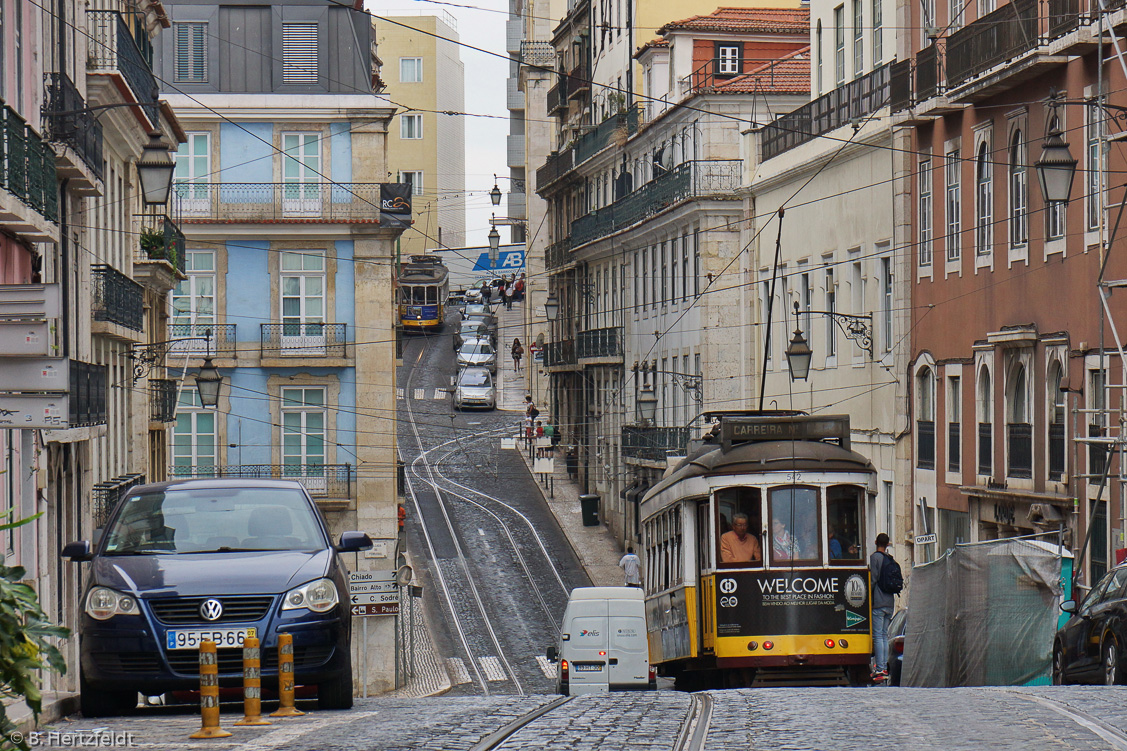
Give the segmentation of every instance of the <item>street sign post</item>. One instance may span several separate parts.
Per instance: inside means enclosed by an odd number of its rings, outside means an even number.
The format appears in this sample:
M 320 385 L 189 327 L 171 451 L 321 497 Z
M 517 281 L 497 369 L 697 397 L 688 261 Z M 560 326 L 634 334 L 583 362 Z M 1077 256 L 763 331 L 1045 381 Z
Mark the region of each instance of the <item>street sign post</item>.
M 400 612 L 400 603 L 397 601 L 393 603 L 375 603 L 351 605 L 350 610 L 351 615 L 358 617 L 385 615 L 398 615 Z
M 386 615 L 398 615 L 400 611 L 399 598 L 399 589 L 396 583 L 394 570 L 372 570 L 374 571 L 350 572 L 349 577 L 349 606 L 351 615 L 359 617 Z

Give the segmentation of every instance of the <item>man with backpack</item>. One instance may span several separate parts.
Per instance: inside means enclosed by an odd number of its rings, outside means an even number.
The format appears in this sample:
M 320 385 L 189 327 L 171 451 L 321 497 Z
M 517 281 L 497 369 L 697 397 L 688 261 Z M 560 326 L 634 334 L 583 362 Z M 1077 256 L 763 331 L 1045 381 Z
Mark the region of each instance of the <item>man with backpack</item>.
M 872 625 L 874 645 L 875 665 L 872 678 L 875 683 L 882 683 L 888 680 L 888 651 L 889 647 L 888 630 L 895 604 L 895 597 L 903 589 L 903 579 L 900 566 L 887 551 L 890 541 L 887 533 L 879 533 L 875 541 L 876 550 L 870 557 L 870 566 L 872 586 Z

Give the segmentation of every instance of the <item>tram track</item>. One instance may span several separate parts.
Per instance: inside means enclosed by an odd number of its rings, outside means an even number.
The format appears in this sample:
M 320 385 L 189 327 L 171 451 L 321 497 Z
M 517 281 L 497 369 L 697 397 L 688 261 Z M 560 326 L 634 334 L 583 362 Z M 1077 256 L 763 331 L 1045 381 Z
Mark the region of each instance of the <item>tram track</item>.
M 1127 734 L 1095 716 L 1041 695 L 1003 689 L 1002 692 L 1012 696 L 1019 697 L 1065 717 L 1099 737 L 1108 743 L 1110 748 L 1116 751 L 1127 751 Z

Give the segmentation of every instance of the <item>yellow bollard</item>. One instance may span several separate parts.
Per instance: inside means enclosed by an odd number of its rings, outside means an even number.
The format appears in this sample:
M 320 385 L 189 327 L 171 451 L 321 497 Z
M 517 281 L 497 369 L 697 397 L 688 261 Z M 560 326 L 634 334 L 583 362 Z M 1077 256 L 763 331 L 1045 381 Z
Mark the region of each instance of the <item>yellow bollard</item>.
M 287 717 L 300 716 L 305 714 L 294 707 L 294 694 L 295 690 L 294 675 L 292 634 L 280 633 L 278 637 L 279 691 L 280 705 L 278 709 L 269 716 L 276 717 Z
M 234 724 L 238 726 L 253 726 L 269 725 L 273 724 L 261 716 L 261 684 L 260 643 L 257 638 L 246 637 L 243 644 L 244 692 L 244 718 Z
M 219 725 L 220 718 L 217 653 L 216 644 L 211 641 L 205 641 L 200 644 L 199 660 L 202 728 L 189 737 L 193 739 L 207 739 L 229 737 L 231 733 L 223 730 Z

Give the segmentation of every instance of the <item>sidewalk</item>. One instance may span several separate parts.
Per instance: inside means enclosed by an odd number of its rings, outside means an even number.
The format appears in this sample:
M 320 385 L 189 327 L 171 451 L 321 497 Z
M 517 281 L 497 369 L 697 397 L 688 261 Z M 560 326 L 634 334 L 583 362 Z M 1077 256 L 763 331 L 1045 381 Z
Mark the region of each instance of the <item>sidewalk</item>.
M 43 727 L 54 723 L 66 716 L 77 713 L 79 709 L 79 697 L 77 693 L 73 693 L 53 691 L 44 691 L 42 697 L 42 710 L 39 715 L 39 722 L 35 723 L 31 710 L 22 700 L 10 699 L 4 699 L 4 706 L 8 719 L 13 722 L 17 731 L 26 735 L 39 727 Z
M 531 355 L 529 343 L 523 340 L 523 319 L 525 301 L 513 304 L 512 310 L 506 310 L 503 304 L 498 301 L 492 305 L 498 321 L 497 350 L 498 357 L 496 381 L 498 389 L 497 406 L 499 410 L 508 411 L 524 412 L 528 361 Z M 521 362 L 522 368 L 520 372 L 515 371 L 511 353 L 513 341 L 519 337 L 526 354 Z

